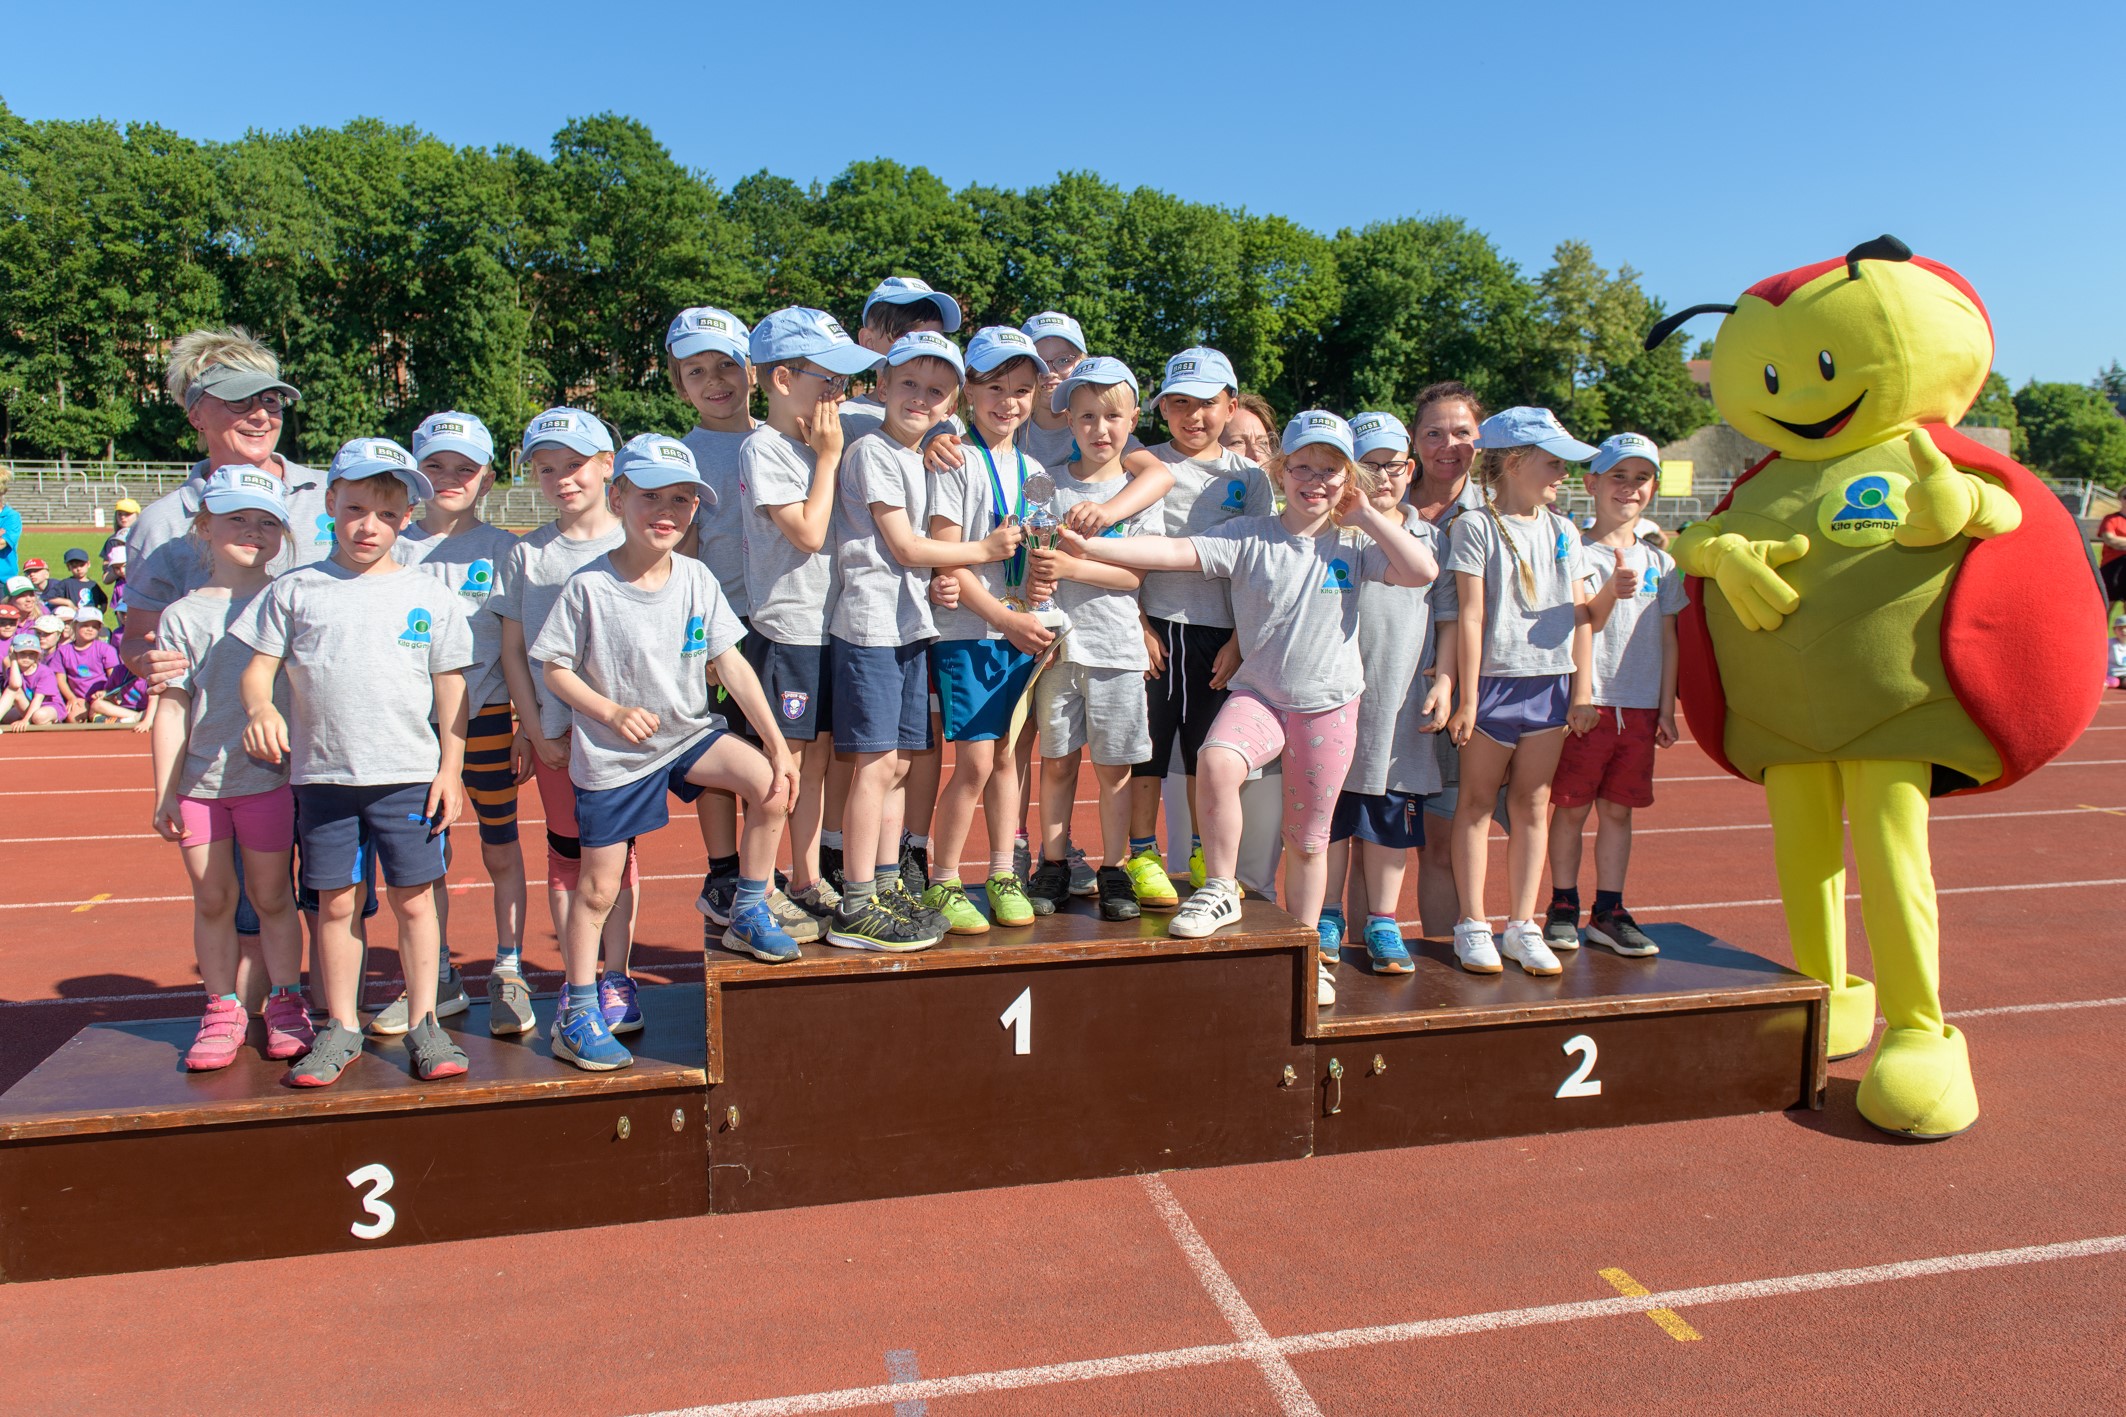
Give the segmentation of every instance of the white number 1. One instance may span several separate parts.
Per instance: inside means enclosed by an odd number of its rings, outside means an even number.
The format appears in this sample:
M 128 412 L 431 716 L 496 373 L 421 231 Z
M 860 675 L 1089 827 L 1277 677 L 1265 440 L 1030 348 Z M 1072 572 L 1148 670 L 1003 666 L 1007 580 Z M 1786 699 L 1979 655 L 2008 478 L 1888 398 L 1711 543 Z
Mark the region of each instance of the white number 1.
M 1031 989 L 1029 985 L 1000 1016 L 1000 1023 L 1013 1033 L 1013 1051 L 1015 1055 L 1029 1055 L 1031 1051 Z
M 353 1223 L 349 1229 L 355 1237 L 366 1240 L 379 1239 L 390 1233 L 395 1226 L 396 1210 L 381 1198 L 393 1188 L 395 1179 L 389 1168 L 380 1163 L 371 1163 L 349 1174 L 346 1179 L 349 1185 L 359 1189 L 365 1186 L 372 1187 L 361 1199 L 362 1208 L 372 1219 Z
M 1597 1060 L 1597 1046 L 1591 1037 L 1581 1033 L 1562 1044 L 1562 1051 L 1568 1055 L 1579 1055 L 1580 1064 L 1558 1089 L 1555 1095 L 1559 1099 L 1598 1096 L 1602 1093 L 1602 1081 L 1589 1078 Z

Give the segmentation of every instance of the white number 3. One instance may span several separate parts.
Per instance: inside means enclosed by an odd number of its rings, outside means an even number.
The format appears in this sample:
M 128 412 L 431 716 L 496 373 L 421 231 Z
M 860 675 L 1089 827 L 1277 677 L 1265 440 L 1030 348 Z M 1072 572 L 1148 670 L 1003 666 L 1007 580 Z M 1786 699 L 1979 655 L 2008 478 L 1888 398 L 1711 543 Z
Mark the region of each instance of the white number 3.
M 359 1189 L 365 1186 L 372 1187 L 361 1199 L 362 1208 L 371 1219 L 352 1223 L 350 1230 L 355 1237 L 366 1240 L 380 1239 L 391 1232 L 395 1225 L 396 1210 L 382 1199 L 393 1187 L 395 1179 L 389 1168 L 380 1163 L 371 1163 L 349 1174 L 346 1179 L 349 1185 Z
M 1602 1081 L 1589 1078 L 1597 1060 L 1597 1046 L 1590 1036 L 1582 1034 L 1573 1037 L 1562 1045 L 1562 1051 L 1569 1056 L 1578 1055 L 1581 1059 L 1579 1065 L 1557 1090 L 1555 1096 L 1559 1099 L 1598 1096 L 1602 1093 Z

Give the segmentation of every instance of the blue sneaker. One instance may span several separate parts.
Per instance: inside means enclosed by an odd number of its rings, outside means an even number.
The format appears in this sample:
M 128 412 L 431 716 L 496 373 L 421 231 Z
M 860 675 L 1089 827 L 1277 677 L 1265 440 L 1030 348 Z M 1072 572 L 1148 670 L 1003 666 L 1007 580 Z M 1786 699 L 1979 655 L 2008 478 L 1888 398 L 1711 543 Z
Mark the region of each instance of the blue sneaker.
M 587 1008 L 569 1010 L 564 1005 L 557 1013 L 550 1034 L 551 1048 L 556 1057 L 589 1071 L 610 1071 L 625 1068 L 634 1061 L 632 1053 L 614 1038 L 599 1010 Z
M 779 963 L 801 959 L 801 946 L 780 926 L 768 905 L 755 903 L 735 910 L 730 924 L 723 934 L 723 943 L 727 948 L 748 954 L 764 962 Z
M 1346 922 L 1341 908 L 1324 908 L 1320 915 L 1317 928 L 1319 949 L 1322 961 L 1333 967 L 1340 962 L 1340 954 L 1347 932 Z
M 1414 963 L 1396 923 L 1388 920 L 1368 920 L 1364 932 L 1364 941 L 1371 967 L 1376 974 L 1397 974 L 1414 972 Z
M 599 982 L 599 1011 L 606 1027 L 612 1035 L 642 1031 L 643 1017 L 639 1005 L 637 984 L 626 975 L 607 973 Z

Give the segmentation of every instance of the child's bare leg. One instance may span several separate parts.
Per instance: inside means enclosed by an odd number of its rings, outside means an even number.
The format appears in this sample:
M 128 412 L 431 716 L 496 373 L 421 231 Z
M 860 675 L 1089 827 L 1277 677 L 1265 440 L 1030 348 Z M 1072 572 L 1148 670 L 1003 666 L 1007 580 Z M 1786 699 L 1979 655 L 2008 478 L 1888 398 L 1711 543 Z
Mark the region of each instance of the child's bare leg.
M 1128 859 L 1132 801 L 1130 793 L 1131 770 L 1129 765 L 1104 765 L 1095 763 L 1094 770 L 1098 785 L 1103 865 L 1120 869 Z M 1073 753 L 1069 765 L 1069 777 L 1075 780 L 1077 755 Z M 1067 804 L 1064 808 L 1064 821 L 1067 827 L 1070 809 Z
M 716 740 L 689 769 L 687 781 L 710 786 L 746 803 L 743 833 L 734 845 L 740 858 L 740 878 L 761 882 L 771 881 L 786 819 L 786 803 L 767 804 L 765 800 L 775 784 L 769 762 L 762 752 L 728 732 Z
M 992 766 L 981 797 L 989 852 L 979 878 L 985 881 L 1000 871 L 1011 872 L 1015 825 L 1021 818 L 1020 784 L 1016 763 L 1005 760 L 1000 743 L 993 742 L 986 745 L 992 749 Z M 958 857 L 942 857 L 935 850 L 932 858 L 945 860 L 949 871 Z M 972 745 L 961 744 L 961 751 Z
M 1531 920 L 1539 907 L 1548 838 L 1550 786 L 1562 748 L 1565 730 L 1561 728 L 1524 736 L 1514 755 L 1507 784 L 1509 829 L 1509 920 Z
M 481 842 L 482 865 L 493 887 L 492 912 L 498 949 L 521 950 L 524 938 L 527 895 L 526 870 L 519 842 L 486 842 Z
M 1083 755 L 1082 748 L 1057 758 L 1043 758 L 1041 768 L 1041 824 L 1040 859 L 1062 861 L 1068 853 L 1070 823 L 1074 805 L 1075 784 Z M 1120 865 L 1120 860 L 1110 859 L 1107 864 Z
M 247 892 L 260 922 L 257 946 L 266 980 L 274 987 L 292 987 L 300 984 L 303 940 L 302 926 L 290 879 L 290 851 L 264 852 L 243 851 Z
M 318 981 L 322 984 L 326 1009 L 335 1023 L 354 1032 L 361 1030 L 358 1008 L 361 978 L 363 943 L 354 930 L 364 898 L 364 886 L 358 883 L 320 891 L 315 934 Z M 433 941 L 428 948 L 432 967 Z
M 234 864 L 236 844 L 231 837 L 216 841 L 183 847 L 181 855 L 193 889 L 195 912 L 193 933 L 195 956 L 207 994 L 218 997 L 237 993 L 238 946 L 234 923 L 238 889 Z
M 1342 909 L 1347 905 L 1348 883 L 1356 883 L 1361 873 L 1350 870 L 1352 854 L 1351 847 L 1353 837 L 1330 842 L 1324 854 L 1326 884 L 1322 905 L 1322 909 L 1335 908 Z M 1349 913 L 1349 918 L 1357 918 L 1356 909 Z
M 791 887 L 800 892 L 820 881 L 819 853 L 824 820 L 825 786 L 834 755 L 831 736 L 823 734 L 810 742 L 796 741 L 791 746 L 799 761 L 800 781 L 797 800 L 788 815 L 791 840 Z
M 622 882 L 629 850 L 625 841 L 604 846 L 582 848 L 577 887 L 571 894 L 570 911 L 561 942 L 566 983 L 579 988 L 593 986 L 598 982 L 598 964 L 601 940 L 623 890 Z
M 1358 846 L 1359 870 L 1353 874 L 1364 887 L 1366 899 L 1360 910 L 1368 916 L 1375 914 L 1395 916 L 1398 912 L 1407 870 L 1407 851 L 1362 841 Z
M 699 831 L 706 853 L 711 860 L 736 854 L 738 847 L 737 799 L 729 793 L 711 790 L 696 800 L 695 809 Z
M 1598 828 L 1595 851 L 1597 889 L 1623 893 L 1632 849 L 1633 811 L 1631 807 L 1605 800 L 1597 800 Z
M 638 913 L 638 892 L 634 886 L 623 883 L 618 890 L 614 903 L 605 918 L 601 940 L 601 955 L 606 973 L 624 975 L 628 973 L 633 939 Z M 628 843 L 629 851 L 633 850 L 633 843 Z
M 1452 827 L 1454 873 L 1461 920 L 1486 921 L 1485 892 L 1487 883 L 1489 830 L 1498 792 L 1515 758 L 1515 750 L 1478 732 L 1461 751 L 1461 776 L 1458 801 Z
M 1593 804 L 1582 804 L 1577 806 L 1557 806 L 1553 808 L 1547 842 L 1551 884 L 1555 890 L 1571 890 L 1576 888 L 1582 862 L 1584 824 Z
M 1009 773 L 996 773 L 996 741 L 962 741 L 955 745 L 955 766 L 939 797 L 932 835 L 930 874 L 933 879 L 960 879 L 960 865 L 978 806 L 991 806 L 990 816 L 992 845 L 997 830 L 992 788 L 996 782 L 1009 783 Z
M 409 1021 L 417 1023 L 434 1012 L 440 975 L 439 958 L 440 935 L 434 905 L 434 893 L 429 884 L 415 887 L 385 886 L 386 901 L 398 924 L 402 968 L 406 983 Z
M 901 811 L 905 831 L 915 836 L 928 837 L 931 833 L 941 777 L 944 739 L 938 716 L 931 714 L 931 748 L 904 754 L 906 765 L 903 775 L 904 804 Z M 889 846 L 897 856 L 900 844 L 897 832 Z
M 1437 938 L 1447 936 L 1461 913 L 1453 862 L 1453 817 L 1428 816 L 1426 844 L 1419 850 L 1417 891 L 1421 930 L 1426 937 Z
M 890 802 L 906 764 L 903 755 L 897 751 L 856 754 L 844 807 L 844 879 L 853 884 L 871 884 L 883 850 L 897 852 L 900 825 L 897 811 L 892 822 L 887 820 Z
M 1219 744 L 1207 744 L 1198 754 L 1198 774 L 1190 779 L 1190 804 L 1202 843 L 1207 879 L 1235 879 L 1242 826 L 1239 791 L 1248 771 L 1247 761 L 1239 752 Z M 1315 910 L 1319 911 L 1320 885 L 1316 885 Z M 1325 870 L 1318 879 L 1325 881 Z

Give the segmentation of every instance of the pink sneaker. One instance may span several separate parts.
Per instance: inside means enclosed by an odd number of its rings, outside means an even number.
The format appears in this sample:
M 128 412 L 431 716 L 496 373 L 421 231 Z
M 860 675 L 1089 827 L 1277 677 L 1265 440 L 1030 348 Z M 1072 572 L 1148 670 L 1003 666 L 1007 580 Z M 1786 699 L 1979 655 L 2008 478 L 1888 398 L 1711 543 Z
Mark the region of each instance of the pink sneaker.
M 209 999 L 197 1034 L 184 1059 L 188 1071 L 208 1071 L 224 1068 L 234 1060 L 246 1034 L 248 1015 L 241 1003 L 218 998 Z
M 306 1054 L 315 1039 L 315 1031 L 301 995 L 295 992 L 269 994 L 264 1011 L 266 1030 L 265 1057 L 275 1060 L 287 1060 Z

